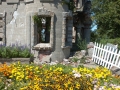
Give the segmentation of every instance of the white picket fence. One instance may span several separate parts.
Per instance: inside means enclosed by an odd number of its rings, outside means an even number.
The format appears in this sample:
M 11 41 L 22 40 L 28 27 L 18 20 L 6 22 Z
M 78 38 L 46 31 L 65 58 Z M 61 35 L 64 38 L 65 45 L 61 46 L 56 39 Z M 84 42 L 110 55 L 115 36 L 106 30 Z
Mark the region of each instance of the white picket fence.
M 120 68 L 120 50 L 119 50 L 115 48 L 113 48 L 109 46 L 96 43 L 95 42 L 93 53 L 92 60 L 96 63 L 109 69 L 111 69 L 112 65 L 113 66 Z

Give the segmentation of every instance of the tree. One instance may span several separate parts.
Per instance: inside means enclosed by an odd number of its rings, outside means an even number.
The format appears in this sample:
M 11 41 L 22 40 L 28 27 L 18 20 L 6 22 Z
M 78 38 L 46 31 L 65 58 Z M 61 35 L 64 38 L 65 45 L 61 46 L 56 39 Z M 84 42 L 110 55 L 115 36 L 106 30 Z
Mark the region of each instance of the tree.
M 101 35 L 104 39 L 105 37 L 110 38 L 115 38 L 120 37 L 120 0 L 92 0 L 92 12 L 93 12 L 92 14 L 92 18 L 96 25 L 97 25 L 97 29 L 98 37 L 101 37 Z

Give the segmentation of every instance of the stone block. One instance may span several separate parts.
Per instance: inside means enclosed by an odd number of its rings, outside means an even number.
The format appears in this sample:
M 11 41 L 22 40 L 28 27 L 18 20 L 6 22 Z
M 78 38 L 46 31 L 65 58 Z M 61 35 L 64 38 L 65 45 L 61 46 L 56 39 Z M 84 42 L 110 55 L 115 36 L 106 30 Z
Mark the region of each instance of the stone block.
M 91 57 L 92 57 L 93 52 L 94 48 L 89 48 L 88 51 L 88 56 Z
M 0 33 L 4 32 L 3 31 L 3 28 L 0 28 Z
M 3 41 L 0 41 L 0 45 L 3 45 Z
M 88 44 L 87 45 L 88 50 L 89 48 L 93 48 L 94 47 L 94 43 L 92 42 L 91 42 Z
M 17 8 L 17 4 L 14 4 L 13 6 L 14 12 Z
M 3 13 L 0 13 L 0 17 L 3 17 Z
M 81 50 L 81 55 L 85 56 L 86 54 L 86 50 Z
M 18 61 L 23 64 L 30 64 L 32 60 L 31 58 L 9 58 L 11 59 L 4 58 L 0 58 L 0 65 L 2 62 L 2 64 L 6 62 L 7 65 L 8 63 L 8 65 L 12 63 L 17 63 Z
M 18 3 L 20 1 L 18 0 L 7 0 L 7 3 Z
M 115 71 L 115 75 L 120 76 L 120 68 L 116 73 Z
M 112 66 L 110 70 L 111 70 L 112 74 L 116 74 L 119 70 L 120 72 L 120 69 L 118 67 Z M 120 73 L 119 74 L 120 76 Z
M 2 26 L 4 25 L 4 23 L 1 19 L 0 21 L 0 26 Z M 1 28 L 2 27 L 0 27 L 0 28 Z
M 3 33 L 0 33 L 0 38 L 2 38 L 4 36 Z
M 35 0 L 25 0 L 26 3 L 33 2 Z
M 48 63 L 51 62 L 50 58 L 51 60 L 51 55 L 46 55 L 48 56 L 43 57 L 41 61 L 44 62 Z

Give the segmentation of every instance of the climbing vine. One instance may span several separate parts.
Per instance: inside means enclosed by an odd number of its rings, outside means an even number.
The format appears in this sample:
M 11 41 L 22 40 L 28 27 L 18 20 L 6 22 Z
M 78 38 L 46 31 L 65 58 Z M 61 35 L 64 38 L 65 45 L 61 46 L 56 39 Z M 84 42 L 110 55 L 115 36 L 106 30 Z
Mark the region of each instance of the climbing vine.
M 75 5 L 74 0 L 70 0 L 69 2 L 65 0 L 62 0 L 61 3 L 63 6 L 64 4 L 68 5 L 69 10 L 74 11 L 75 7 Z

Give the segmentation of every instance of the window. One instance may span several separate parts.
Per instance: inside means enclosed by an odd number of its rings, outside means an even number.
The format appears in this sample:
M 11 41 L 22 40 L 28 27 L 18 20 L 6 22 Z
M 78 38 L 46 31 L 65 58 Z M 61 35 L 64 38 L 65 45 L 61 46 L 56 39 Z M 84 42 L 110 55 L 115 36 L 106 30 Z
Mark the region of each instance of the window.
M 51 17 L 39 16 L 40 22 L 37 28 L 38 38 L 37 36 L 38 42 L 36 43 L 49 43 L 50 41 L 50 31 L 51 27 L 50 29 L 51 25 Z
M 53 12 L 49 10 L 46 10 L 48 9 L 41 7 L 43 8 L 39 8 L 38 11 L 38 13 L 34 12 L 34 14 L 32 14 L 31 22 L 33 23 L 33 27 L 31 27 L 35 29 L 31 29 L 34 34 L 31 38 L 32 42 L 31 44 L 32 46 L 35 45 L 33 48 L 33 49 L 40 50 L 49 50 L 53 49 L 54 35 L 54 12 Z M 32 19 L 33 17 L 33 21 Z

